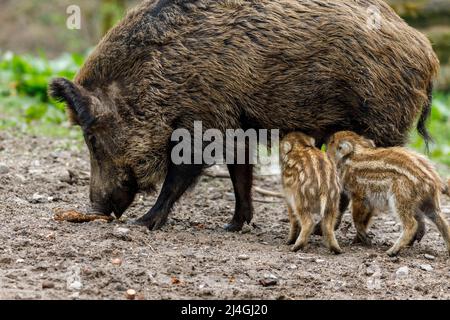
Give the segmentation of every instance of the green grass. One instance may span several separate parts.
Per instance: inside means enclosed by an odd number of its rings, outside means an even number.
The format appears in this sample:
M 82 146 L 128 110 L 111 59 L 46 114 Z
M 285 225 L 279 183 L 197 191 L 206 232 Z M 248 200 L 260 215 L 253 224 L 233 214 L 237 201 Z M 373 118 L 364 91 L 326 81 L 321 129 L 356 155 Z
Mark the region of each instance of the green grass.
M 430 158 L 436 161 L 450 166 L 450 94 L 436 93 L 434 95 L 432 114 L 428 124 L 428 126 L 434 141 L 430 146 Z M 421 152 L 425 152 L 425 146 L 423 140 L 418 135 L 416 131 L 411 134 L 410 145 L 411 147 Z
M 49 99 L 47 95 L 47 86 L 50 79 L 56 77 L 64 77 L 72 79 L 84 60 L 84 56 L 76 54 L 66 54 L 57 59 L 49 60 L 42 55 L 38 57 L 17 55 L 10 53 L 0 53 L 0 130 L 4 129 L 12 132 L 57 137 L 72 137 L 81 141 L 81 131 L 68 125 L 63 105 Z M 430 146 L 430 156 L 433 160 L 450 167 L 450 94 L 438 93 L 434 93 L 433 109 L 429 125 L 430 131 L 436 142 Z M 424 143 L 415 131 L 411 135 L 410 146 L 420 152 L 425 152 Z
M 47 84 L 54 77 L 62 77 L 73 78 L 76 72 L 84 60 L 83 56 L 75 54 L 66 54 L 55 60 L 48 60 L 43 56 L 37 57 L 16 55 L 8 52 L 0 55 L 0 129 L 8 129 L 14 132 L 20 132 L 50 136 L 70 136 L 79 137 L 80 133 L 68 126 L 64 110 L 64 105 L 51 100 L 47 94 Z

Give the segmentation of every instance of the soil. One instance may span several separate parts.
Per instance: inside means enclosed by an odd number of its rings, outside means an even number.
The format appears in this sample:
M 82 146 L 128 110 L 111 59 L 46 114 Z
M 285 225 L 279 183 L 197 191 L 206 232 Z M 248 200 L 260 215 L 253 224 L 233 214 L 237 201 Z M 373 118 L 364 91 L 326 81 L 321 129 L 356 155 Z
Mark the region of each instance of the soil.
M 0 131 L 0 299 L 126 299 L 126 290 L 135 289 L 137 299 L 409 299 L 450 299 L 450 265 L 444 242 L 433 225 L 427 224 L 428 231 L 421 243 L 402 251 L 399 257 L 390 258 L 384 253 L 399 235 L 400 226 L 392 215 L 383 215 L 376 218 L 372 227 L 373 246 L 369 248 L 351 244 L 355 232 L 348 212 L 336 236 L 346 253 L 334 256 L 326 250 L 319 237 L 313 236 L 309 247 L 303 252 L 292 253 L 285 243 L 288 230 L 287 214 L 284 204 L 278 199 L 256 194 L 254 226 L 248 226 L 240 233 L 228 233 L 222 228 L 231 217 L 235 205 L 230 180 L 203 176 L 199 182 L 175 207 L 168 223 L 162 230 L 150 232 L 146 228 L 127 224 L 131 220 L 145 213 L 155 201 L 155 195 L 140 195 L 122 219 L 111 222 L 98 221 L 81 224 L 54 221 L 53 217 L 55 209 L 82 210 L 88 200 L 89 180 L 89 161 L 86 149 L 73 147 L 80 143 L 67 139 L 54 139 L 16 135 Z M 255 185 L 276 191 L 280 188 L 278 178 L 266 176 L 255 181 Z M 449 198 L 445 198 L 443 206 L 446 217 L 450 218 Z

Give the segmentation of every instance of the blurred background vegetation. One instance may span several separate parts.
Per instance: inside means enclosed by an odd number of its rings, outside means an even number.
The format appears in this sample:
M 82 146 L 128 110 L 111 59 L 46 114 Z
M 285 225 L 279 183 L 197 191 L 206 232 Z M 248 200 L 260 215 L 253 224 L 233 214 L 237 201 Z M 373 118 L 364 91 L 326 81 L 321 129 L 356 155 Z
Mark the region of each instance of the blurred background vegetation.
M 136 4 L 139 0 L 52 0 L 45 1 L 23 0 L 0 0 L 0 130 L 9 130 L 18 134 L 27 133 L 55 136 L 69 136 L 80 137 L 79 130 L 71 129 L 67 123 L 63 106 L 48 99 L 46 92 L 49 79 L 56 76 L 73 77 L 88 53 L 105 33 L 122 17 L 127 9 Z M 450 0 L 388 0 L 388 2 L 408 23 L 424 32 L 430 39 L 441 62 L 441 73 L 436 84 L 432 117 L 430 128 L 436 142 L 431 148 L 431 157 L 439 162 L 450 166 Z M 81 30 L 70 30 L 66 29 L 67 7 L 74 4 L 79 5 L 82 13 Z M 411 146 L 423 152 L 424 148 L 423 143 L 416 133 L 412 133 Z

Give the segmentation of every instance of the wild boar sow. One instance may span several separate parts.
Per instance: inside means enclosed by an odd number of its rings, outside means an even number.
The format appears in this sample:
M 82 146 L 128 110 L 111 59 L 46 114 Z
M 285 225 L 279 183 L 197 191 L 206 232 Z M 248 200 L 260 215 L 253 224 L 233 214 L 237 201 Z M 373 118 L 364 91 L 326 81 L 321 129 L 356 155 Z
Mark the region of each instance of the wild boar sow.
M 90 197 L 94 211 L 120 216 L 132 202 L 137 192 L 150 190 L 163 181 L 160 194 L 153 208 L 136 222 L 154 229 L 163 225 L 172 206 L 201 173 L 203 164 L 174 164 L 171 160 L 171 133 L 178 128 L 192 129 L 194 121 L 202 121 L 203 129 L 280 129 L 282 134 L 297 130 L 314 137 L 319 145 L 333 133 L 340 130 L 352 130 L 374 140 L 380 146 L 402 145 L 415 120 L 419 118 L 418 130 L 427 138 L 425 123 L 430 111 L 431 83 L 439 64 L 427 39 L 400 19 L 384 2 L 376 0 L 276 0 L 233 1 L 219 0 L 160 0 L 142 2 L 105 36 L 87 60 L 73 82 L 65 79 L 55 79 L 50 86 L 51 96 L 66 102 L 71 120 L 82 127 L 91 158 L 91 176 Z M 227 230 L 238 230 L 252 218 L 251 190 L 252 182 L 252 166 L 248 164 L 228 164 L 236 196 L 235 213 Z M 380 12 L 379 24 L 373 24 L 373 11 Z

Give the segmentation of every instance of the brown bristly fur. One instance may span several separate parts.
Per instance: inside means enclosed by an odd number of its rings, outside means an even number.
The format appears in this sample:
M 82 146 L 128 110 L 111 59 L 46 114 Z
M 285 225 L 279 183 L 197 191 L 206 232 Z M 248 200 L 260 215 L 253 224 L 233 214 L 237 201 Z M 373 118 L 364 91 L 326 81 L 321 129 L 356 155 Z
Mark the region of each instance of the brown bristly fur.
M 439 176 L 428 159 L 421 155 L 405 148 L 398 147 L 384 148 L 376 148 L 372 141 L 349 131 L 335 133 L 329 140 L 327 151 L 331 158 L 335 160 L 341 183 L 346 193 L 351 197 L 353 205 L 352 213 L 357 233 L 356 240 L 366 243 L 370 242 L 367 233 L 368 224 L 375 211 L 389 209 L 397 214 L 403 225 L 403 232 L 395 244 L 386 252 L 390 255 L 397 255 L 402 248 L 413 243 L 416 237 L 420 238 L 424 235 L 423 215 L 435 223 L 445 242 L 450 254 L 450 231 L 449 226 L 441 212 L 440 205 L 440 193 L 445 190 L 445 184 Z
M 292 249 L 294 251 L 305 248 L 315 225 L 314 220 L 314 214 L 322 216 L 322 232 L 327 246 L 333 253 L 341 253 L 342 251 L 335 237 L 334 228 L 338 213 L 340 190 L 335 165 L 320 149 L 316 148 L 314 139 L 300 132 L 294 132 L 285 136 L 280 145 L 280 161 L 282 169 L 282 180 L 284 193 L 288 209 L 290 224 L 290 230 L 288 244 L 295 243 Z

